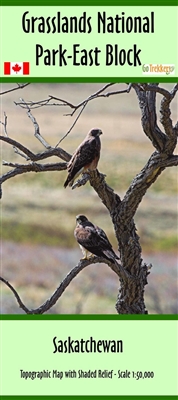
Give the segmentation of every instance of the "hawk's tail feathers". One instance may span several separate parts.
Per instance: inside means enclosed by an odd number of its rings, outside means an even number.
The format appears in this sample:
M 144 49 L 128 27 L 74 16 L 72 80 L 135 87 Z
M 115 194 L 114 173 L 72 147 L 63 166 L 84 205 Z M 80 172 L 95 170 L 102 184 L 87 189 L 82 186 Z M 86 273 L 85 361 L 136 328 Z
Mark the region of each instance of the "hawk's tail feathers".
M 64 183 L 64 187 L 65 189 L 68 185 L 70 181 L 69 175 Z
M 116 261 L 115 260 L 120 258 L 114 253 L 115 252 L 110 250 L 106 250 L 102 252 L 105 254 L 106 258 L 107 258 L 112 261 Z

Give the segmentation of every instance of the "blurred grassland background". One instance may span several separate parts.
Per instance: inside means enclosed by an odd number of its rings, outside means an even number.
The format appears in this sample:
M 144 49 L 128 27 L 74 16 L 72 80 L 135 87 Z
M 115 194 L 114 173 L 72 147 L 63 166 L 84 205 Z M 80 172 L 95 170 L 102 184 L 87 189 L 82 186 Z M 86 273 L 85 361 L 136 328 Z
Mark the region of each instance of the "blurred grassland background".
M 2 185 L 3 195 L 1 202 L 1 236 L 2 240 L 1 275 L 12 283 L 28 307 L 35 308 L 42 304 L 55 290 L 65 276 L 78 262 L 82 255 L 73 235 L 76 214 L 82 213 L 105 230 L 116 251 L 117 245 L 112 224 L 108 212 L 88 183 L 84 187 L 74 190 L 62 188 L 67 172 L 59 172 L 29 173 L 8 180 Z M 101 155 L 98 170 L 106 175 L 106 181 L 122 198 L 135 175 L 141 170 L 154 150 L 152 144 L 142 131 L 139 106 L 135 92 L 97 99 L 89 102 L 74 128 L 60 145 L 64 149 L 72 154 L 91 128 L 98 127 L 103 130 Z M 177 287 L 177 246 L 178 242 L 177 215 L 177 168 L 173 167 L 166 169 L 148 191 L 138 209 L 135 219 L 143 252 L 143 261 L 153 264 L 146 288 L 145 299 L 149 313 L 177 313 L 178 298 Z M 77 104 L 102 87 L 103 83 L 97 84 L 37 84 L 33 83 L 23 89 L 1 96 L 1 111 L 0 120 L 3 121 L 5 111 L 8 118 L 8 135 L 21 143 L 35 153 L 45 151 L 42 145 L 34 136 L 34 127 L 25 110 L 15 105 L 14 101 L 18 102 L 21 96 L 24 100 L 39 101 L 53 95 Z M 50 313 L 115 313 L 115 304 L 118 292 L 119 282 L 116 276 L 107 265 L 92 265 L 82 271 L 72 282 Z M 36 109 L 32 111 L 40 127 L 41 134 L 51 146 L 55 146 L 70 127 L 76 116 L 65 116 L 72 111 L 66 107 L 49 106 Z M 14 297 L 7 287 L 1 283 L 1 313 L 21 313 Z M 26 161 L 15 153 L 10 145 L 1 142 L 1 174 L 11 169 L 2 165 L 2 160 L 21 163 Z M 177 98 L 171 104 L 172 119 L 175 124 L 177 118 Z M 15 84 L 1 84 L 1 92 L 15 86 Z M 42 162 L 60 162 L 56 156 Z M 113 90 L 125 88 L 122 84 L 110 88 Z M 174 84 L 161 84 L 160 86 L 171 88 Z M 157 95 L 158 110 L 162 95 Z M 4 128 L 1 124 L 1 135 Z

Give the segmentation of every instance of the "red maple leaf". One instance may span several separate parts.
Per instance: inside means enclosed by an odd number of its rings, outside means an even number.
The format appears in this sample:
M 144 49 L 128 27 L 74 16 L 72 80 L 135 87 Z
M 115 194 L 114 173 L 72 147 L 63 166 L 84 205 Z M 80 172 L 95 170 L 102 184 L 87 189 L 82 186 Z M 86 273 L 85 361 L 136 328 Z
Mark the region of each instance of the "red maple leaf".
M 11 68 L 15 71 L 14 72 L 18 73 L 21 69 L 21 68 L 16 62 L 15 66 L 14 66 Z

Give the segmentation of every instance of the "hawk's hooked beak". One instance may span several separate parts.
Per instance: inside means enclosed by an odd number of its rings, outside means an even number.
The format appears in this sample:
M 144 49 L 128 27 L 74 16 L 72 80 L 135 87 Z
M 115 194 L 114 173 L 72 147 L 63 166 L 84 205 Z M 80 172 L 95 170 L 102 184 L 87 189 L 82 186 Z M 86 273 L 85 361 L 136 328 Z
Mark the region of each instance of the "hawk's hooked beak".
M 76 217 L 76 221 L 77 223 L 81 223 L 82 221 L 81 215 L 77 215 Z
M 76 222 L 80 223 L 88 221 L 87 218 L 83 215 L 77 215 L 76 218 Z

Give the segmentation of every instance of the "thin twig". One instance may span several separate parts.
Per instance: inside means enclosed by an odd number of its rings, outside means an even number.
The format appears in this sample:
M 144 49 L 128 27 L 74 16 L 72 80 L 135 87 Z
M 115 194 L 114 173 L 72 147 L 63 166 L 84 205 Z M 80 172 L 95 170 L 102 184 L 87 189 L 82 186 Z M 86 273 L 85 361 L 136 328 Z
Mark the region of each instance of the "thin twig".
M 51 99 L 57 100 L 62 102 L 63 104 L 68 106 L 74 110 L 71 114 L 65 114 L 68 115 L 74 116 L 73 115 L 77 109 L 83 106 L 84 104 L 89 102 L 95 99 L 102 97 L 106 98 L 107 97 L 118 94 L 129 93 L 132 86 L 132 84 L 129 84 L 128 88 L 126 89 L 115 91 L 104 93 L 103 93 L 106 89 L 107 88 L 113 85 L 115 85 L 115 83 L 111 83 L 109 84 L 108 84 L 103 87 L 96 92 L 89 96 L 89 97 L 85 99 L 81 102 L 76 105 L 63 99 L 53 96 L 49 95 Z
M 23 84 L 19 84 L 17 83 L 18 86 L 14 88 L 6 90 L 6 91 L 0 93 L 0 95 L 3 95 L 9 93 L 13 91 L 15 91 L 19 89 L 22 89 L 27 86 L 31 84 L 29 83 Z
M 111 83 L 106 85 L 90 96 L 81 102 L 77 105 L 75 105 L 65 100 L 50 96 L 52 98 L 63 102 L 63 105 L 66 105 L 73 109 L 73 111 L 72 113 L 64 114 L 68 116 L 68 115 L 73 116 L 77 109 L 81 107 L 83 107 L 82 108 L 74 122 L 71 126 L 70 128 L 64 136 L 59 141 L 56 146 L 57 147 L 61 142 L 63 140 L 67 137 L 75 125 L 81 114 L 88 103 L 88 102 L 98 98 L 103 97 L 105 98 L 110 96 L 113 95 L 124 93 L 129 93 L 131 89 L 132 85 L 133 84 L 129 84 L 128 88 L 123 90 L 111 92 L 108 92 L 104 94 L 100 94 L 104 91 L 109 87 L 115 84 L 116 83 Z
M 119 94 L 128 93 L 130 92 L 132 85 L 132 83 L 128 84 L 128 86 L 126 89 L 108 92 L 107 93 L 103 93 L 106 89 L 113 85 L 116 85 L 116 83 L 109 83 L 85 99 L 81 102 L 77 104 L 74 104 L 70 102 L 69 101 L 56 96 L 50 95 L 49 94 L 49 98 L 34 102 L 35 101 L 26 101 L 26 105 L 27 105 L 32 109 L 33 109 L 45 106 L 57 106 L 62 107 L 62 106 L 71 108 L 73 111 L 70 113 L 65 114 L 65 115 L 69 116 L 67 115 L 73 116 L 77 109 L 78 109 L 84 105 L 85 103 L 101 97 L 107 98 L 108 97 Z M 15 102 L 16 105 L 18 105 L 23 108 L 27 108 L 25 107 L 23 102 Z M 55 100 L 59 102 L 60 103 L 50 103 L 51 100 Z
M 7 116 L 5 112 L 4 113 L 4 122 L 0 121 L 1 125 L 2 124 L 4 128 L 4 133 L 6 137 L 8 137 L 7 128 Z
M 77 116 L 75 120 L 68 131 L 67 132 L 59 141 L 56 145 L 55 148 L 57 148 L 60 143 L 66 138 L 71 131 L 75 125 L 80 116 L 84 110 L 85 106 L 86 108 L 87 103 L 85 103 Z

